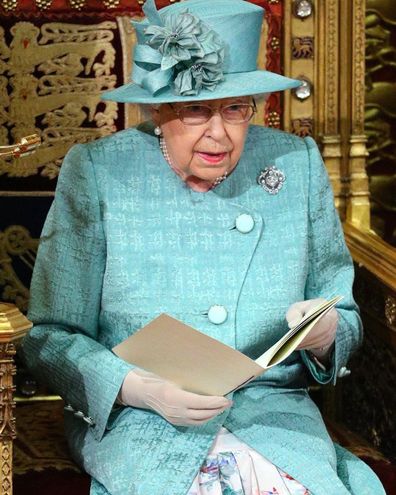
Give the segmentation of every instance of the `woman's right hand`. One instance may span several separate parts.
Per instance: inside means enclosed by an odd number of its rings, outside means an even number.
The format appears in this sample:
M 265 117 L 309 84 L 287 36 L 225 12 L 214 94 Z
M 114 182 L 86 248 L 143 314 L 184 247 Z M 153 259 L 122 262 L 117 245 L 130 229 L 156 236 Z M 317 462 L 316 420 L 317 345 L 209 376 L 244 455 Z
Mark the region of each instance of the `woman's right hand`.
M 204 424 L 231 406 L 232 402 L 224 397 L 216 396 L 206 396 L 184 391 L 174 383 L 167 381 L 156 375 L 140 369 L 134 369 L 127 374 L 122 385 L 117 399 L 124 405 L 153 410 L 163 417 L 169 422 L 174 425 L 183 426 L 192 426 Z

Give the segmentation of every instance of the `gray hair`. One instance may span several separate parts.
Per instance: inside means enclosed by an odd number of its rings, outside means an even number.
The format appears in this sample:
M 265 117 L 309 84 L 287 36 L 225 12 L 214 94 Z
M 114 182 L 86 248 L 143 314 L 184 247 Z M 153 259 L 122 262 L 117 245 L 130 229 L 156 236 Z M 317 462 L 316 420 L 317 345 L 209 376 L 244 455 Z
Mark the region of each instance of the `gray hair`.
M 139 109 L 139 112 L 141 116 L 141 120 L 144 121 L 151 121 L 152 119 L 152 109 L 158 109 L 160 106 L 160 104 L 140 104 L 138 105 Z

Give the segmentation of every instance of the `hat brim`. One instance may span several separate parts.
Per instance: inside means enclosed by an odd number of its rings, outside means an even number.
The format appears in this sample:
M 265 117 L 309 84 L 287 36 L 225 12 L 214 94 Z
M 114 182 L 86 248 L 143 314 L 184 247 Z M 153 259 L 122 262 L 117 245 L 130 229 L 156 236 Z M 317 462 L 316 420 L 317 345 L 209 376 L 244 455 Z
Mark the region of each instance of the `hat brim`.
M 140 86 L 133 82 L 123 85 L 118 88 L 106 92 L 101 95 L 101 99 L 127 103 L 153 104 L 207 100 L 243 96 L 256 95 L 295 88 L 301 85 L 301 81 L 289 78 L 269 71 L 258 70 L 249 72 L 225 74 L 225 79 L 212 91 L 203 88 L 198 95 L 188 96 L 175 95 L 172 89 L 168 87 L 154 95 L 151 94 Z

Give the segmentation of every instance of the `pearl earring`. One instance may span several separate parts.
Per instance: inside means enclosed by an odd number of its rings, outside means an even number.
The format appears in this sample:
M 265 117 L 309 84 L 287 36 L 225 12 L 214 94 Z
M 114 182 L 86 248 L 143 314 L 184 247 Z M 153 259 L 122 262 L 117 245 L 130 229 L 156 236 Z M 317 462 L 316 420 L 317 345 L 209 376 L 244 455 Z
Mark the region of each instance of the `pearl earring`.
M 158 126 L 156 126 L 154 130 L 154 134 L 157 136 L 161 136 L 162 132 L 162 129 Z

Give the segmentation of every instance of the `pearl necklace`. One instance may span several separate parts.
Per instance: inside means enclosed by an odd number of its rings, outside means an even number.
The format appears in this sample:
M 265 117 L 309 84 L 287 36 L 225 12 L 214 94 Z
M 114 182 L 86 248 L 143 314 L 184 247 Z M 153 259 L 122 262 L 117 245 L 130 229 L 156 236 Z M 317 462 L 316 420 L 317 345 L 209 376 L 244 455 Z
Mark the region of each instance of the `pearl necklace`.
M 162 153 L 165 159 L 171 167 L 172 168 L 173 168 L 167 148 L 164 138 L 161 136 L 159 139 L 159 145 Z

